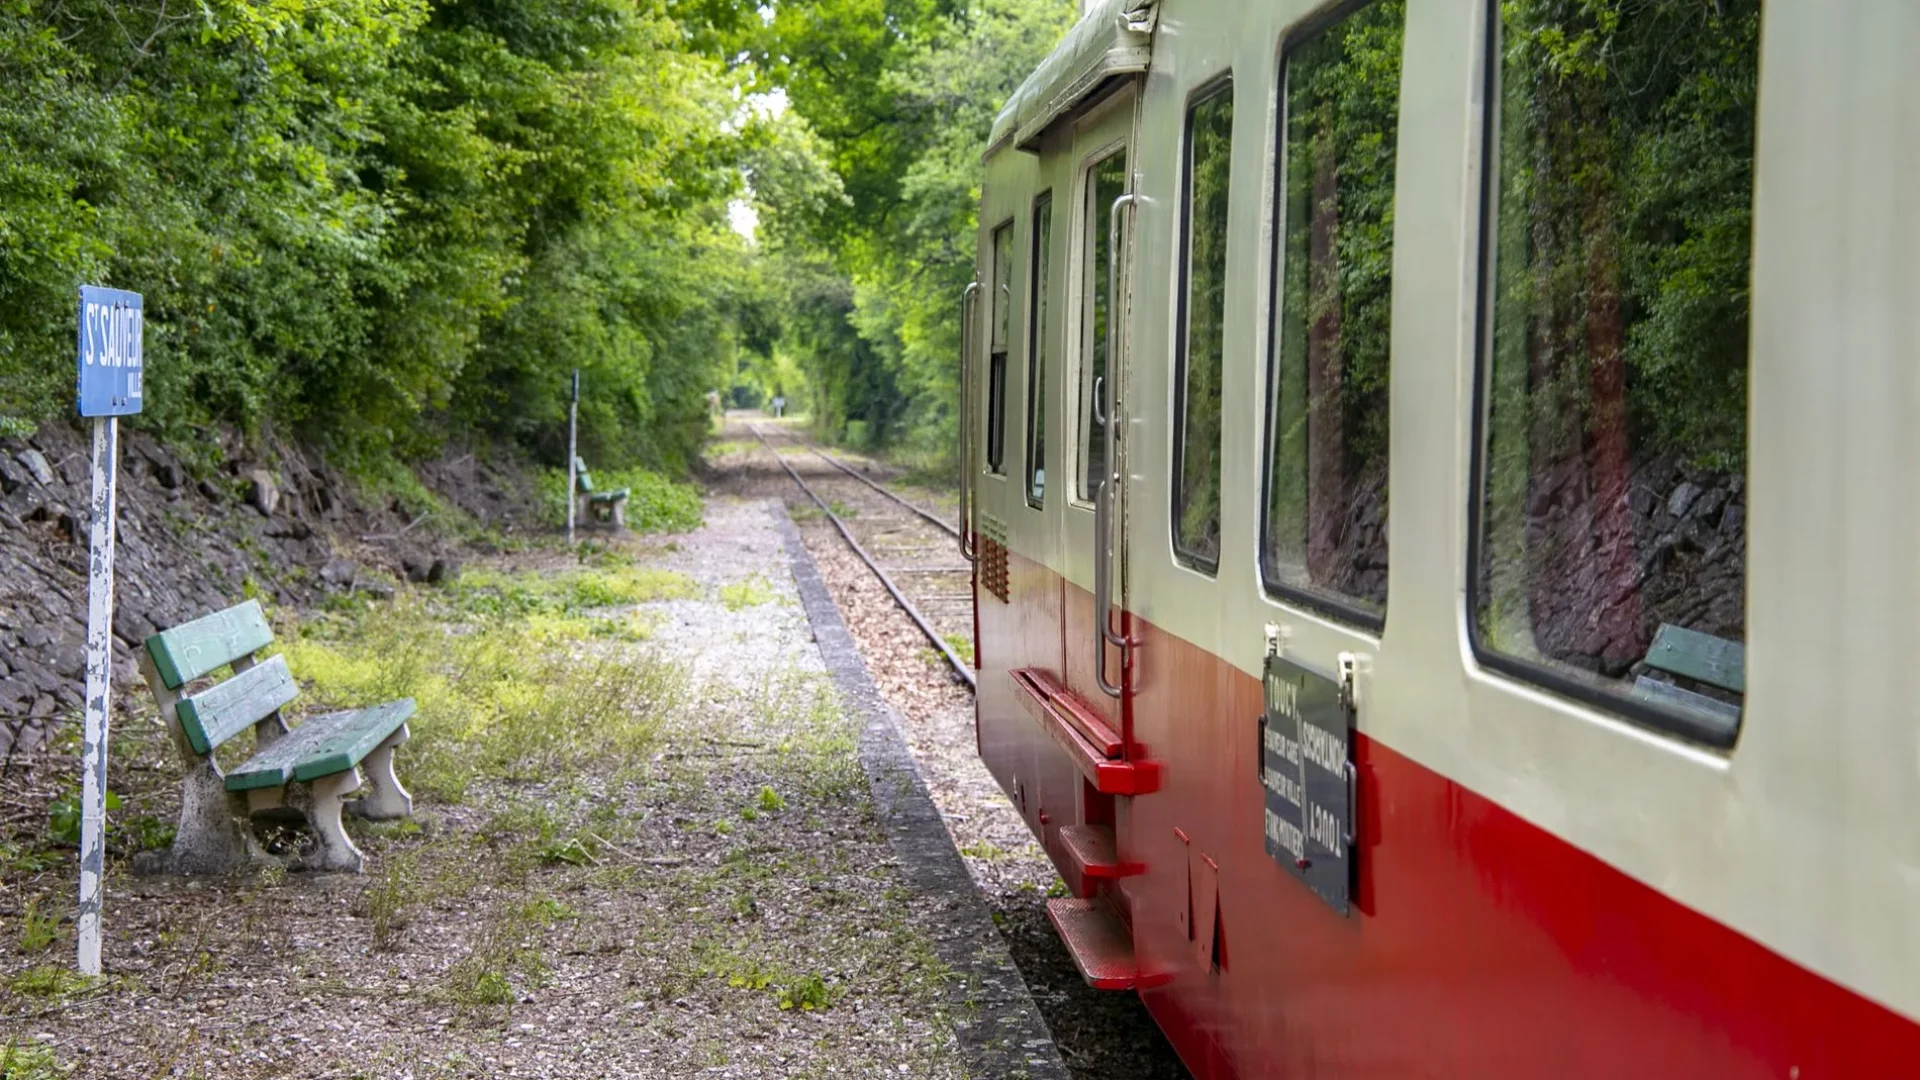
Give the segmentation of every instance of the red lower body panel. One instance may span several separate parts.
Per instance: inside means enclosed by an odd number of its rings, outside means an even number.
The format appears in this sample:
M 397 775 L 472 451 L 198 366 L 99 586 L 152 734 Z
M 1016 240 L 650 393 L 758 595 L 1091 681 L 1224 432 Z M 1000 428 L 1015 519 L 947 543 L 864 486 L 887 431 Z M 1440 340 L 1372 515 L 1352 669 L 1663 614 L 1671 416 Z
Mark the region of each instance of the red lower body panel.
M 1138 620 L 1133 733 L 1160 765 L 1158 791 L 1132 797 L 1093 796 L 1066 751 L 1020 703 L 1013 669 L 1059 670 L 1060 645 L 992 638 L 997 625 L 1018 622 L 1009 611 L 983 621 L 980 727 L 983 757 L 1011 794 L 1018 787 L 1030 825 L 1076 881 L 1084 876 L 1059 835 L 1088 812 L 1111 816 L 1116 854 L 1132 871 L 1123 880 L 1082 882 L 1128 916 L 1143 999 L 1195 1074 L 1204 1078 L 1461 1078 L 1499 1080 L 1920 1077 L 1920 1025 L 1808 971 L 1367 737 L 1353 740 L 1361 776 L 1356 913 L 1343 918 L 1271 862 L 1263 849 L 1261 799 L 1253 757 L 1261 695 L 1259 680 Z M 1083 593 L 1015 555 L 1014 600 L 1056 589 L 1055 613 L 1088 607 Z

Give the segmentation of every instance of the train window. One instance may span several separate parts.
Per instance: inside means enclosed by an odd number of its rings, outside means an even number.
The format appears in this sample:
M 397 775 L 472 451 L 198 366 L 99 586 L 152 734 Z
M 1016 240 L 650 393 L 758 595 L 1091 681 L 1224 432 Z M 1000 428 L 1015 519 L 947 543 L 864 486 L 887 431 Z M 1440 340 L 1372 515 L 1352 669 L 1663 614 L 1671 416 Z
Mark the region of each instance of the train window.
M 1046 466 L 1046 427 L 1045 400 L 1048 360 L 1052 340 L 1049 319 L 1048 290 L 1050 286 L 1051 254 L 1052 198 L 1050 192 L 1041 196 L 1034 205 L 1031 268 L 1030 327 L 1027 415 L 1028 448 L 1027 465 L 1027 497 L 1030 504 L 1038 508 L 1044 501 Z
M 1217 569 L 1220 549 L 1221 395 L 1226 304 L 1225 296 L 1232 127 L 1232 89 L 1229 83 L 1213 90 L 1191 107 L 1188 119 L 1186 201 L 1182 211 L 1186 247 L 1182 254 L 1185 283 L 1178 310 L 1181 326 L 1176 374 L 1173 507 L 1174 550 L 1186 560 L 1210 572 Z
M 1276 593 L 1376 629 L 1383 623 L 1388 583 L 1389 351 L 1395 162 L 1405 0 L 1377 0 L 1289 44 L 1284 63 L 1280 253 L 1268 423 L 1268 478 L 1261 558 L 1264 581 Z
M 1745 491 L 1749 293 L 1760 0 L 1644 0 L 1630 20 L 1560 0 L 1507 0 L 1499 6 L 1501 46 L 1487 256 L 1487 304 L 1472 591 L 1475 646 L 1484 663 L 1700 741 L 1731 746 L 1744 689 Z
M 993 270 L 991 337 L 989 368 L 986 450 L 988 471 L 995 474 L 1004 474 L 1007 369 L 1011 335 L 1014 260 L 1013 223 L 1009 221 L 995 230 L 992 236 Z
M 1083 468 L 1080 478 L 1080 497 L 1090 500 L 1094 483 L 1106 473 L 1106 432 L 1096 413 L 1103 408 L 1109 343 L 1110 275 L 1109 229 L 1114 204 L 1127 190 L 1127 155 L 1123 149 L 1093 165 L 1086 173 L 1086 222 L 1084 271 L 1083 350 L 1079 382 L 1080 406 L 1078 412 Z

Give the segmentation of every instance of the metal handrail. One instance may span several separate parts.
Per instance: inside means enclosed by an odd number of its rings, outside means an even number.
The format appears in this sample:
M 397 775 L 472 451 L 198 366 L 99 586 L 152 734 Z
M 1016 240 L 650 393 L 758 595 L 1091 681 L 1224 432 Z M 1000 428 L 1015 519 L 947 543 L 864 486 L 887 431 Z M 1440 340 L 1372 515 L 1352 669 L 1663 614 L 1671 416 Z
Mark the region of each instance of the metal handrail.
M 960 362 L 959 445 L 960 467 L 959 494 L 959 532 L 958 543 L 961 554 L 970 563 L 977 560 L 973 540 L 973 516 L 971 478 L 972 462 L 972 417 L 971 402 L 973 312 L 976 299 L 982 287 L 980 282 L 974 280 L 964 290 L 961 303 Z
M 1125 636 L 1114 632 L 1111 626 L 1114 503 L 1123 473 L 1118 436 L 1122 401 L 1118 387 L 1123 383 L 1124 331 L 1123 305 L 1120 291 L 1122 252 L 1120 241 L 1122 210 L 1137 210 L 1140 196 L 1130 193 L 1118 197 L 1112 205 L 1109 224 L 1108 359 L 1105 381 L 1104 415 L 1099 419 L 1105 434 L 1105 473 L 1095 491 L 1094 552 L 1096 678 L 1103 692 L 1116 699 L 1124 694 L 1124 687 L 1107 679 L 1107 646 L 1121 649 L 1123 679 L 1132 642 Z

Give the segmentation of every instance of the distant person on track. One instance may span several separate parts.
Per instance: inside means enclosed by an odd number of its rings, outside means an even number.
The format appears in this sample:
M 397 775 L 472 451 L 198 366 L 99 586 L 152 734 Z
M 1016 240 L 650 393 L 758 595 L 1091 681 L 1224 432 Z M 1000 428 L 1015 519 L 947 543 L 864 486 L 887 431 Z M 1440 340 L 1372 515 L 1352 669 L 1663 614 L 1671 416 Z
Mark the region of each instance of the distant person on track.
M 786 403 L 784 396 L 777 393 L 772 399 L 771 404 L 775 418 L 779 418 L 783 416 Z

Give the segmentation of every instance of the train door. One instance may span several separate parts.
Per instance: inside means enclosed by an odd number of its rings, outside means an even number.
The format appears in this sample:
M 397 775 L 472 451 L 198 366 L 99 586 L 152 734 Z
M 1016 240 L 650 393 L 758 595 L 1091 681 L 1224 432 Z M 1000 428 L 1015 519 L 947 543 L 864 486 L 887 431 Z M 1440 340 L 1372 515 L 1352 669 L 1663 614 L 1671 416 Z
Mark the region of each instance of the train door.
M 1066 572 L 1063 624 L 1066 687 L 1123 736 L 1130 718 L 1126 705 L 1127 501 L 1125 495 L 1128 393 L 1125 343 L 1131 210 L 1138 94 L 1127 87 L 1081 120 L 1073 137 L 1073 252 L 1068 309 L 1070 317 L 1067 413 L 1062 434 L 1067 436 L 1064 531 Z

